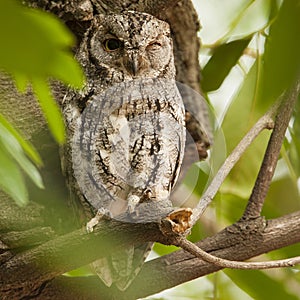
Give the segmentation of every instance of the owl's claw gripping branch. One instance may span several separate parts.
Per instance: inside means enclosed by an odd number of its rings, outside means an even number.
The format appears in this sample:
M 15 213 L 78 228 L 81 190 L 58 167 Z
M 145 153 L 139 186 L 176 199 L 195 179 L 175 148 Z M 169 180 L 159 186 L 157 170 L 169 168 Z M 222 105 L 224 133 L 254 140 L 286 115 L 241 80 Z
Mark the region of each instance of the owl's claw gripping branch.
M 95 216 L 88 222 L 87 222 L 86 226 L 86 230 L 88 233 L 92 233 L 94 229 L 94 228 L 100 221 L 102 219 L 105 217 L 110 216 L 110 211 L 104 208 L 99 208 Z

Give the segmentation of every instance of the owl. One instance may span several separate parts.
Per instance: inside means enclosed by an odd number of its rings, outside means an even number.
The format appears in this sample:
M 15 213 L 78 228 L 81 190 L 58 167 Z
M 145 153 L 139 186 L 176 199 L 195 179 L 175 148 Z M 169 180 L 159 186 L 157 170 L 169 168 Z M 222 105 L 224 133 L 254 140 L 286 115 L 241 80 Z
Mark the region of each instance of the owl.
M 172 209 L 170 194 L 177 180 L 184 153 L 185 135 L 184 106 L 175 82 L 175 71 L 172 41 L 168 24 L 148 14 L 132 11 L 120 14 L 96 15 L 82 42 L 76 56 L 85 71 L 87 79 L 86 86 L 81 92 L 69 91 L 65 96 L 61 104 L 67 130 L 67 143 L 63 151 L 63 166 L 71 193 L 71 197 L 82 204 L 85 222 L 94 217 L 97 212 L 125 222 L 147 222 L 168 214 Z M 107 286 L 115 285 L 121 290 L 125 290 L 137 274 L 153 243 L 133 245 L 113 253 L 108 257 L 96 261 L 92 264 L 96 272 Z

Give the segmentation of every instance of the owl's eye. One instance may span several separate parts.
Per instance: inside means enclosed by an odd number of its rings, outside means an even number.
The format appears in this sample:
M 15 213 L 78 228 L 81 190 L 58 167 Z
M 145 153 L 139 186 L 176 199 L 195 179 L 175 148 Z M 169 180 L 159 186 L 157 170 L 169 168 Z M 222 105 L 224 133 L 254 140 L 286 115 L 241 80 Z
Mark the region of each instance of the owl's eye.
M 157 50 L 161 48 L 162 47 L 162 43 L 161 43 L 157 41 L 155 42 L 150 43 L 147 47 L 147 49 L 152 50 Z
M 154 42 L 149 44 L 151 45 L 149 46 L 153 46 L 160 47 L 163 45 L 159 42 Z
M 112 38 L 105 40 L 103 44 L 104 45 L 104 49 L 109 52 L 114 51 L 120 48 L 122 44 L 123 43 L 119 40 L 115 38 Z

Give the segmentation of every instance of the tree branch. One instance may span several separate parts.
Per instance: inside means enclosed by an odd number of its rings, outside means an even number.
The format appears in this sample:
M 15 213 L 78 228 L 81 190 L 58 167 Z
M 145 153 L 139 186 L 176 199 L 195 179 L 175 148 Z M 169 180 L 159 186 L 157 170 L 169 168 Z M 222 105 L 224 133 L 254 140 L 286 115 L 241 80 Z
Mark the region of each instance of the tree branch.
M 38 286 L 43 282 L 50 280 L 57 276 L 86 264 L 90 263 L 98 258 L 109 255 L 113 249 L 116 250 L 126 245 L 135 243 L 159 240 L 164 238 L 160 233 L 159 223 L 133 224 L 124 223 L 113 220 L 107 220 L 103 219 L 95 228 L 94 234 L 87 234 L 85 229 L 78 230 L 74 232 L 58 237 L 39 246 L 17 254 L 1 265 L 0 274 L 0 280 L 1 284 L 0 291 L 9 291 L 14 298 L 18 292 L 21 297 L 26 289 L 31 290 Z
M 178 244 L 176 238 L 162 235 L 159 223 L 129 224 L 118 222 L 114 220 L 103 220 L 96 226 L 94 234 L 86 234 L 84 229 L 62 236 L 15 256 L 2 265 L 0 270 L 1 292 L 11 298 L 22 297 L 28 293 L 49 285 L 53 278 L 67 271 L 89 263 L 96 259 L 111 253 L 112 249 L 116 250 L 132 242 L 158 241 L 165 244 Z M 300 241 L 300 212 L 292 215 L 266 223 L 261 219 L 238 223 L 227 228 L 215 236 L 200 242 L 198 246 L 214 255 L 230 259 L 243 260 L 274 249 Z M 188 270 L 188 274 L 184 277 L 181 271 L 178 279 L 178 268 L 184 271 L 184 265 L 180 266 L 184 261 L 192 259 L 191 255 L 184 252 L 178 251 L 185 254 L 177 261 L 177 254 L 162 257 L 156 266 L 162 275 L 154 274 L 151 280 L 149 279 L 153 274 L 144 275 L 143 270 L 136 280 L 138 281 L 135 286 L 142 286 L 139 280 L 144 282 L 143 286 L 147 287 L 150 281 L 156 280 L 157 276 L 162 280 L 166 275 L 168 282 L 164 282 L 162 289 L 168 288 L 171 281 L 173 286 L 180 283 L 191 280 L 190 276 L 199 276 L 197 271 Z M 206 265 L 209 274 L 221 267 L 197 261 L 193 263 L 193 267 Z M 117 291 L 103 289 L 109 294 L 115 294 Z M 170 276 L 174 276 L 178 282 L 176 284 Z M 237 256 L 236 251 L 240 252 L 244 256 Z M 29 283 L 27 277 L 31 278 Z M 129 288 L 129 296 L 131 288 Z
M 135 299 L 147 296 L 175 286 L 202 276 L 218 271 L 222 268 L 216 265 L 200 260 L 183 250 L 180 250 L 168 255 L 146 262 L 131 286 L 123 293 L 104 287 L 96 277 L 77 278 L 61 277 L 47 283 L 37 299 L 43 299 L 48 293 L 55 296 L 63 295 L 67 299 L 75 299 L 71 296 L 76 294 L 76 299 L 112 299 L 112 294 L 116 299 L 123 300 L 128 300 Z M 289 215 L 265 222 L 262 218 L 237 223 L 226 228 L 214 236 L 205 239 L 195 244 L 205 251 L 215 256 L 231 260 L 233 259 L 242 261 L 258 255 L 278 249 L 285 246 L 300 242 L 300 211 Z M 85 250 L 90 253 L 90 247 Z
M 272 129 L 274 125 L 273 119 L 275 114 L 278 107 L 278 103 L 276 103 L 266 114 L 262 116 L 250 130 L 243 138 L 232 152 L 226 159 L 222 166 L 220 168 L 210 184 L 207 189 L 202 196 L 197 206 L 193 211 L 192 219 L 191 224 L 194 225 L 211 202 L 214 197 L 225 179 L 231 170 L 232 169 L 248 147 L 252 144 L 253 140 L 259 135 L 259 133 L 265 129 Z
M 255 218 L 260 216 L 264 201 L 268 191 L 275 171 L 283 141 L 284 141 L 286 131 L 300 91 L 300 82 L 298 79 L 292 88 L 286 92 L 283 96 L 278 112 L 276 116 L 274 129 L 271 135 L 264 157 L 262 164 L 251 195 L 244 213 L 242 218 L 245 219 Z
M 218 257 L 210 254 L 206 252 L 197 246 L 193 243 L 184 238 L 178 241 L 178 246 L 199 258 L 205 261 L 213 264 L 223 268 L 239 269 L 248 270 L 255 270 L 266 269 L 286 267 L 291 267 L 300 264 L 300 256 L 298 256 L 291 258 L 279 260 L 259 262 L 241 262 L 233 260 L 229 260 Z

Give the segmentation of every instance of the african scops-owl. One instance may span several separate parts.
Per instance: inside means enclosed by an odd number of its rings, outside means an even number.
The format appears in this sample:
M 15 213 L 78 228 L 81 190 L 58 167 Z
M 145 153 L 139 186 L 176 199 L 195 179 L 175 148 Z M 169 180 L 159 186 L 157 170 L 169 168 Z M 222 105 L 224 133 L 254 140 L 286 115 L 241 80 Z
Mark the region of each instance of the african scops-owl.
M 146 13 L 129 11 L 121 14 L 97 15 L 86 33 L 76 56 L 84 69 L 87 79 L 85 88 L 82 92 L 69 91 L 62 102 L 62 109 L 67 129 L 68 142 L 64 150 L 64 167 L 72 197 L 78 199 L 83 204 L 86 218 L 85 222 L 93 217 L 98 210 L 114 218 L 128 222 L 142 222 L 151 221 L 156 216 L 166 214 L 172 210 L 172 204 L 170 200 L 170 193 L 176 182 L 184 154 L 185 136 L 184 109 L 182 100 L 175 83 L 175 71 L 172 41 L 168 24 Z M 148 243 L 142 245 L 138 244 L 116 252 L 109 257 L 96 261 L 93 265 L 100 278 L 109 286 L 114 283 L 121 290 L 125 290 L 137 273 L 152 245 Z

